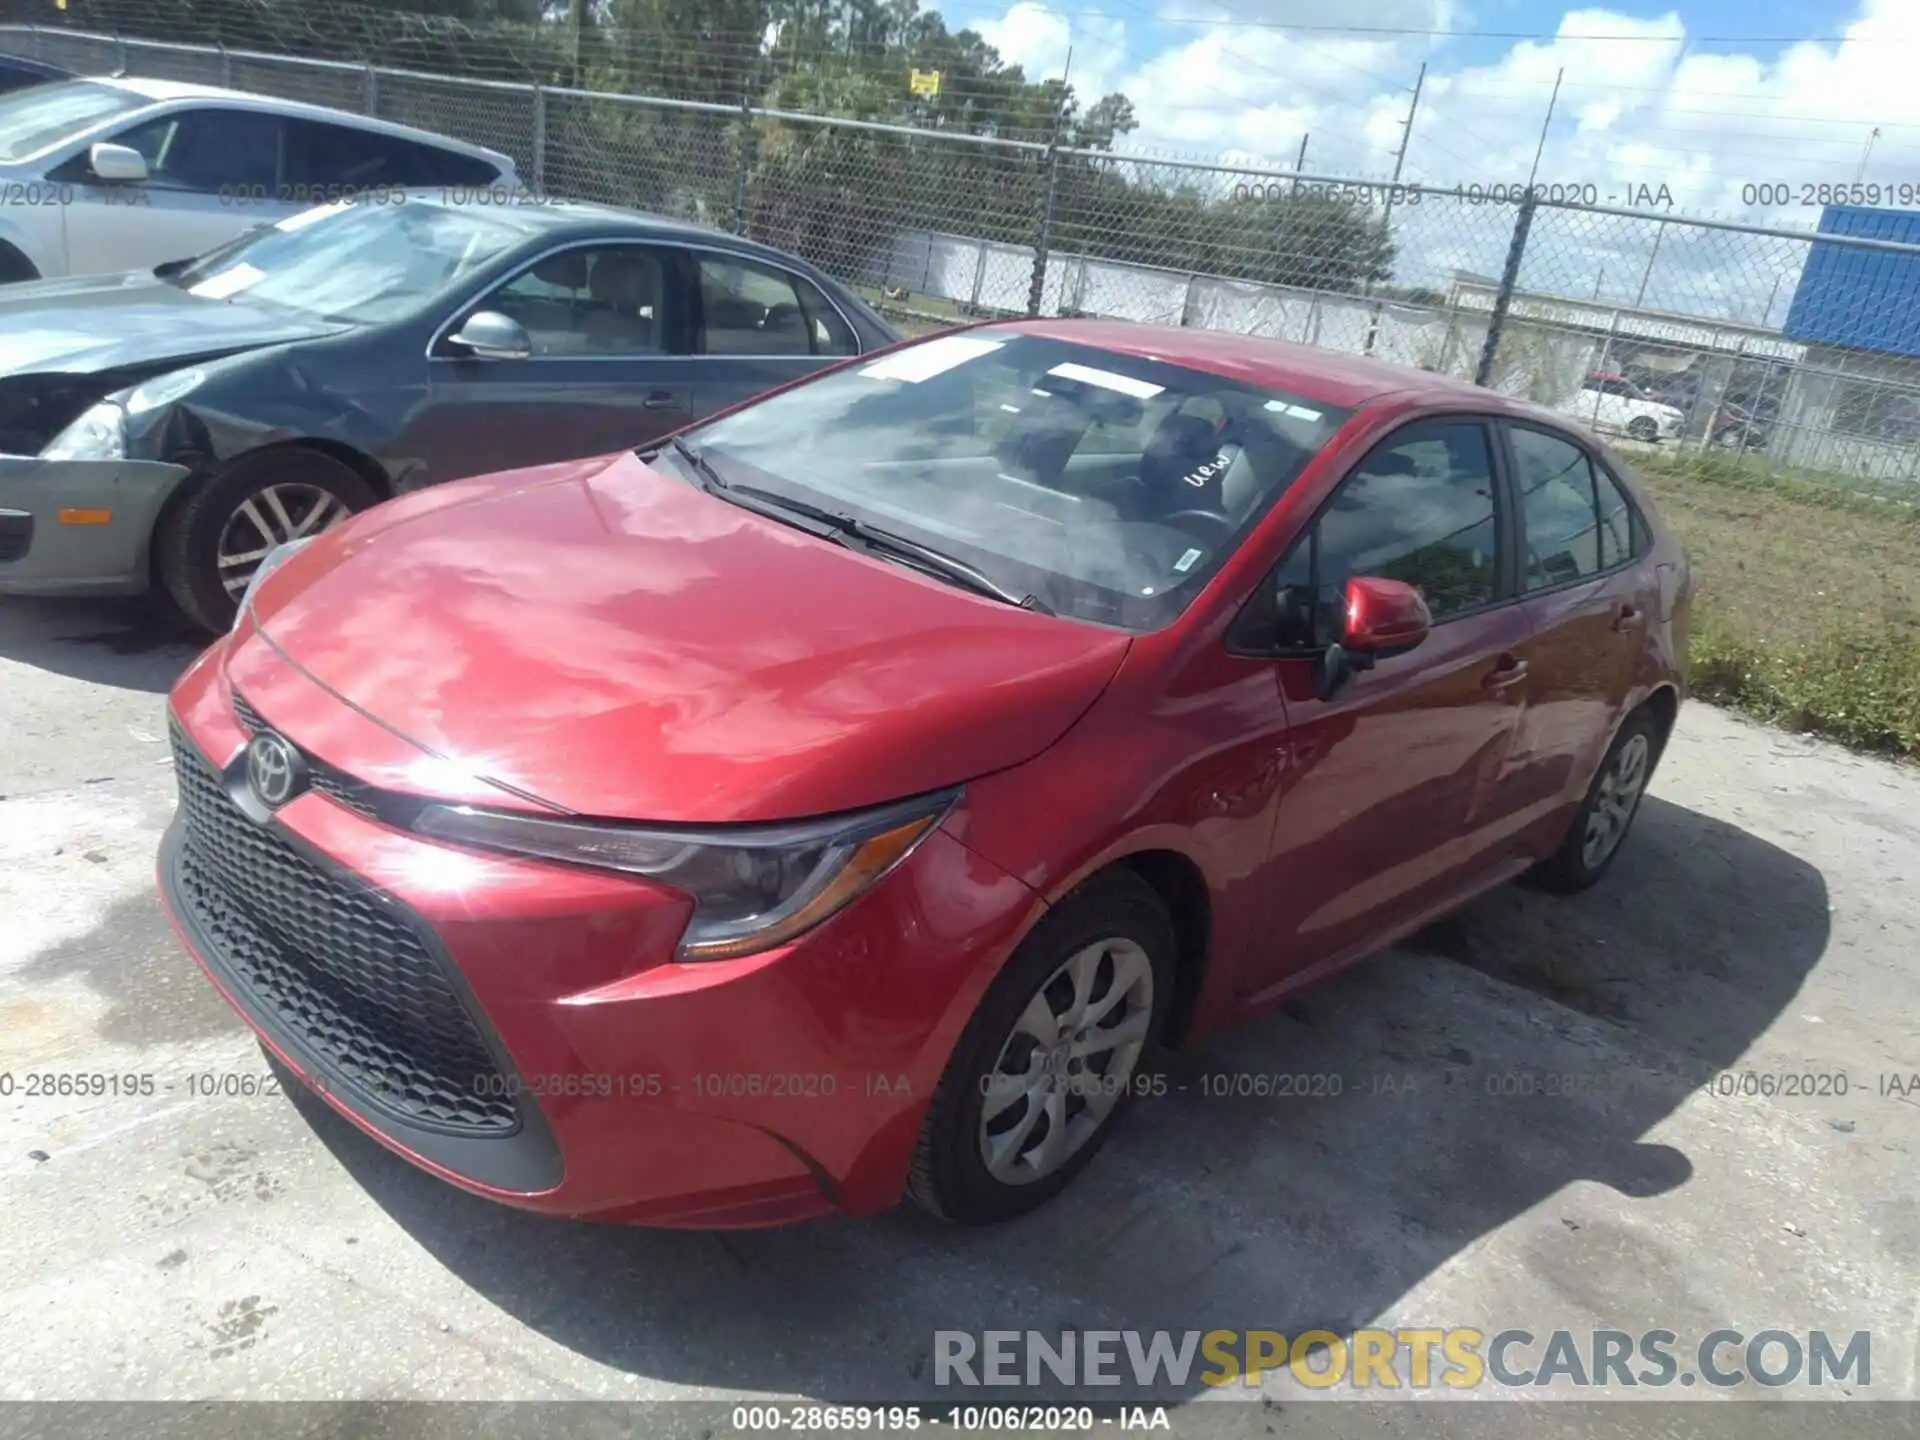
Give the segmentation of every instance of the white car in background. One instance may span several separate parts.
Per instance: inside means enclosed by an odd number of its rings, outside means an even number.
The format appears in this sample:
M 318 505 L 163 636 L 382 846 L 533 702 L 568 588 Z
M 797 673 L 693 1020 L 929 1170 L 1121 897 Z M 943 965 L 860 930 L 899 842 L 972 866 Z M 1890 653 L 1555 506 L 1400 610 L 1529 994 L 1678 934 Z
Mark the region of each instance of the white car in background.
M 198 255 L 259 224 L 278 221 L 316 204 L 344 199 L 375 203 L 406 188 L 519 186 L 511 159 L 500 153 L 415 129 L 322 107 L 206 86 L 137 78 L 59 80 L 0 96 L 0 281 L 145 269 Z
M 1593 372 L 1571 400 L 1557 408 L 1580 421 L 1596 432 L 1623 434 L 1635 440 L 1650 443 L 1678 437 L 1686 421 L 1682 410 L 1655 399 L 1629 378 L 1615 373 Z

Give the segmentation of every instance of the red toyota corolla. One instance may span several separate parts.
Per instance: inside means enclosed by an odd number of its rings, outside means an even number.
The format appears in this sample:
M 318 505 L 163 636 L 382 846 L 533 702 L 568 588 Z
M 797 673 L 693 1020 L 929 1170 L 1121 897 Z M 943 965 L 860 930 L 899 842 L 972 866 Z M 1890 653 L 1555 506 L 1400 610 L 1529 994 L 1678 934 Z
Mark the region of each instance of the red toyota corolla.
M 1549 413 L 1436 377 L 1238 336 L 1090 322 L 1019 322 L 957 331 L 849 364 L 689 430 L 660 449 L 481 478 L 400 497 L 262 563 L 236 628 L 189 669 L 170 701 L 181 804 L 159 860 L 164 897 L 201 966 L 276 1056 L 355 1124 L 418 1165 L 483 1195 L 560 1215 L 715 1228 L 879 1211 L 905 1193 L 959 1222 L 1002 1220 L 1054 1195 L 1090 1160 L 1128 1097 L 1150 1089 L 1152 1053 L 1252 1011 L 1525 872 L 1563 891 L 1591 885 L 1614 859 L 1677 713 L 1689 581 L 1683 553 L 1609 452 Z

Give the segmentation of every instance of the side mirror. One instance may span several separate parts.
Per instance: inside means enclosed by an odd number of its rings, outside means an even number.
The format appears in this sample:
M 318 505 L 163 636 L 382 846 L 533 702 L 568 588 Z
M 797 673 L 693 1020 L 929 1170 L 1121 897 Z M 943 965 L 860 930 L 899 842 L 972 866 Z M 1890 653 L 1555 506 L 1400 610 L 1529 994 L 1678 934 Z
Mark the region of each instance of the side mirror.
M 1428 637 L 1432 621 L 1426 602 L 1412 585 L 1390 579 L 1364 576 L 1350 578 L 1345 588 L 1345 619 L 1341 639 L 1329 645 L 1321 656 L 1316 679 L 1320 699 L 1329 700 L 1353 674 L 1373 668 L 1377 661 L 1413 650 Z
M 1413 649 L 1427 638 L 1432 624 L 1430 612 L 1418 590 L 1403 582 L 1377 577 L 1353 577 L 1346 586 L 1346 622 L 1342 643 L 1348 651 L 1381 659 Z
M 469 316 L 458 331 L 447 338 L 449 344 L 466 349 L 471 354 L 481 358 L 505 360 L 525 360 L 533 354 L 532 338 L 521 324 L 504 314 L 482 310 Z
M 95 177 L 104 182 L 141 182 L 149 179 L 149 170 L 143 155 L 133 148 L 107 142 L 97 142 L 91 146 L 88 153 L 89 165 Z

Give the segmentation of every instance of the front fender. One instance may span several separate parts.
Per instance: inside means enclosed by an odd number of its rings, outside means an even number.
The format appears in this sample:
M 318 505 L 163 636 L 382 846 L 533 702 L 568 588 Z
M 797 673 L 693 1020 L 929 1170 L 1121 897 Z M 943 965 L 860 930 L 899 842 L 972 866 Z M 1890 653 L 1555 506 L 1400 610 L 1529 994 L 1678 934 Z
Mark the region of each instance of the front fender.
M 39 278 L 56 277 L 65 274 L 63 220 L 59 206 L 22 204 L 0 207 L 0 244 L 18 251 L 33 267 Z M 0 188 L 12 185 L 37 190 L 38 182 L 0 178 Z

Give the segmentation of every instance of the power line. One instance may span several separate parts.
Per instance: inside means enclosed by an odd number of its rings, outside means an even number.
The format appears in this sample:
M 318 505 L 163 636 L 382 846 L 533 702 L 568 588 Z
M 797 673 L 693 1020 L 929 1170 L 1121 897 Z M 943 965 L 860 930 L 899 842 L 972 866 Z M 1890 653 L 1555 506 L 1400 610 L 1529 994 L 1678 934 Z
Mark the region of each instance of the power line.
M 1761 45 L 1914 43 L 1920 36 L 1859 35 L 1735 36 L 1701 36 L 1629 34 L 1561 34 L 1557 32 L 1477 30 L 1363 25 L 1342 23 L 1190 17 L 1153 15 L 1156 23 L 1207 28 L 1250 29 L 1437 38 L 1623 43 L 1644 43 L 1708 45 Z M 1077 17 L 1127 20 L 1129 16 L 1095 9 L 1054 10 L 1047 11 L 1062 18 Z

